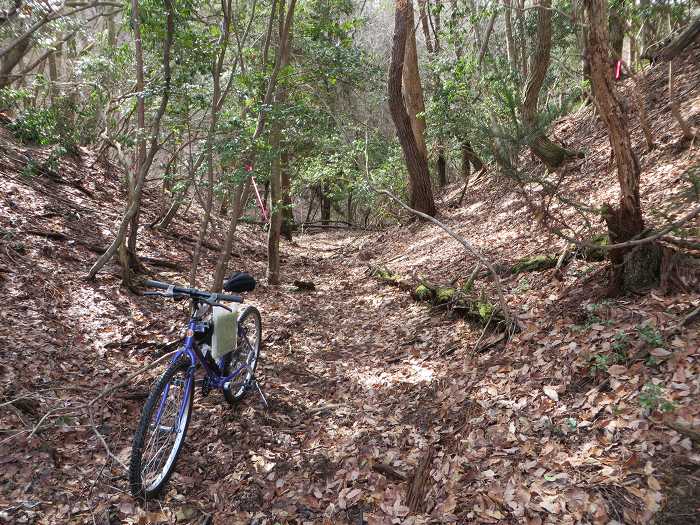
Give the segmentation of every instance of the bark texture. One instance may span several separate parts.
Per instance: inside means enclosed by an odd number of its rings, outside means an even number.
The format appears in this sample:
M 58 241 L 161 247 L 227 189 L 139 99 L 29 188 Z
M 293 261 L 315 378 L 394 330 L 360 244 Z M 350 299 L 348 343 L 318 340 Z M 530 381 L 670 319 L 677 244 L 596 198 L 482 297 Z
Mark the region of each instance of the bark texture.
M 550 141 L 538 124 L 538 101 L 541 89 L 544 82 L 550 61 L 552 33 L 552 21 L 551 0 L 540 0 L 537 12 L 537 32 L 536 45 L 531 56 L 530 71 L 525 86 L 524 99 L 522 111 L 523 122 L 529 134 L 529 143 L 532 153 L 537 157 L 551 170 L 558 168 L 564 161 L 572 155 L 569 151 Z
M 397 131 L 397 135 L 403 151 L 409 175 L 409 201 L 411 207 L 433 217 L 436 211 L 428 170 L 427 159 L 416 142 L 409 115 L 404 104 L 401 87 L 406 44 L 408 33 L 414 29 L 410 23 L 413 18 L 412 13 L 412 8 L 408 0 L 396 0 L 395 27 L 393 39 L 388 85 L 388 95 L 390 111 Z
M 610 74 L 609 59 L 608 13 L 606 0 L 586 0 L 585 6 L 588 17 L 587 47 L 586 52 L 591 69 L 591 81 L 594 100 L 607 129 L 616 164 L 618 182 L 620 189 L 620 198 L 617 208 L 607 203 L 603 208 L 603 215 L 608 227 L 610 243 L 622 243 L 640 235 L 644 230 L 639 191 L 640 169 L 638 160 L 632 148 L 627 119 L 615 90 L 614 79 Z M 639 288 L 651 283 L 658 277 L 659 260 L 658 251 L 653 246 L 645 245 L 631 251 L 627 248 L 610 250 L 609 256 L 613 266 L 608 293 L 615 295 L 627 289 Z
M 419 70 L 415 29 L 414 13 L 410 1 L 406 13 L 408 28 L 406 40 L 404 56 L 403 81 L 403 93 L 407 111 L 411 121 L 411 125 L 418 147 L 423 155 L 427 159 L 427 148 L 425 140 L 425 131 L 426 127 L 424 115 L 425 107 L 423 92 Z
M 282 171 L 282 143 L 281 136 L 284 123 L 279 118 L 272 123 L 270 137 L 270 144 L 274 154 L 271 165 L 270 176 L 270 228 L 268 232 L 268 244 L 267 249 L 268 255 L 267 276 L 268 284 L 277 285 L 280 281 L 280 252 L 279 247 L 283 216 Z M 291 27 L 287 28 L 288 32 L 287 41 L 285 41 L 283 18 L 283 3 L 281 3 L 279 16 L 280 20 L 279 34 L 281 61 L 281 68 L 285 68 L 289 62 L 289 50 L 291 38 Z M 279 85 L 275 99 L 276 106 L 284 105 L 287 100 L 287 91 L 285 85 Z

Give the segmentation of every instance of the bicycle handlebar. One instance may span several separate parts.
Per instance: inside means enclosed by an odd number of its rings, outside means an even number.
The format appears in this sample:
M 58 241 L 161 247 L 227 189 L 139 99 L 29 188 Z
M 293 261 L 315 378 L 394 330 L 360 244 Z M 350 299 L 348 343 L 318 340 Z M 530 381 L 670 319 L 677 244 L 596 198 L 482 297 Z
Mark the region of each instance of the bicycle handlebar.
M 170 290 L 175 294 L 188 295 L 195 298 L 200 298 L 205 300 L 209 303 L 214 303 L 220 300 L 239 303 L 243 302 L 243 298 L 238 295 L 232 295 L 216 293 L 199 290 L 192 288 L 181 287 L 153 280 L 145 280 L 144 285 L 165 290 Z

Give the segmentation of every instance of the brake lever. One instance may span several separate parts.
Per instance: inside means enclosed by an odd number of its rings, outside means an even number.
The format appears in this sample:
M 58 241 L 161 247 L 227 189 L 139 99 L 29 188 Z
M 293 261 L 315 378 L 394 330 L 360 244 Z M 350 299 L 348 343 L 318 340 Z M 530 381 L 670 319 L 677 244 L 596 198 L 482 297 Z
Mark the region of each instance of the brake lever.
M 205 302 L 209 305 L 213 307 L 218 307 L 225 308 L 223 309 L 230 311 L 228 312 L 232 312 L 234 311 L 230 308 L 220 303 L 213 301 L 215 300 L 206 299 Z

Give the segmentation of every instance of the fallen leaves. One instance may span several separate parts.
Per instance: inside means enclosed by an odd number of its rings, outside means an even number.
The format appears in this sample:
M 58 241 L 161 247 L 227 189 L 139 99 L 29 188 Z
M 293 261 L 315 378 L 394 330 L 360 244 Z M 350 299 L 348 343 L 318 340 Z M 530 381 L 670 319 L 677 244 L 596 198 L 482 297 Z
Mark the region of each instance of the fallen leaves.
M 556 402 L 559 401 L 559 396 L 557 391 L 555 387 L 547 386 L 546 386 L 542 388 L 544 392 L 547 397 Z

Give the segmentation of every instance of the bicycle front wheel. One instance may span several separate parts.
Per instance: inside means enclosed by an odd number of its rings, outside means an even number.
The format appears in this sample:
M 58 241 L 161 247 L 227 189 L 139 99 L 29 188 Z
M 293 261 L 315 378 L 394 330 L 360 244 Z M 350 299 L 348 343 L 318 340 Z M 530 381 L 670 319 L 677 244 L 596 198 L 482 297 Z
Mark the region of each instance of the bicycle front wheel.
M 238 335 L 236 351 L 225 356 L 224 375 L 234 374 L 238 369 L 239 373 L 224 385 L 223 391 L 225 399 L 231 404 L 235 404 L 243 398 L 251 385 L 258 362 L 262 338 L 261 316 L 258 310 L 252 306 L 247 306 L 240 315 L 238 322 Z
M 184 441 L 191 415 L 194 385 L 193 376 L 189 359 L 180 359 L 169 367 L 152 389 L 144 407 L 134 439 L 130 464 L 130 482 L 132 494 L 136 497 L 147 499 L 157 497 L 166 485 L 173 471 Z

